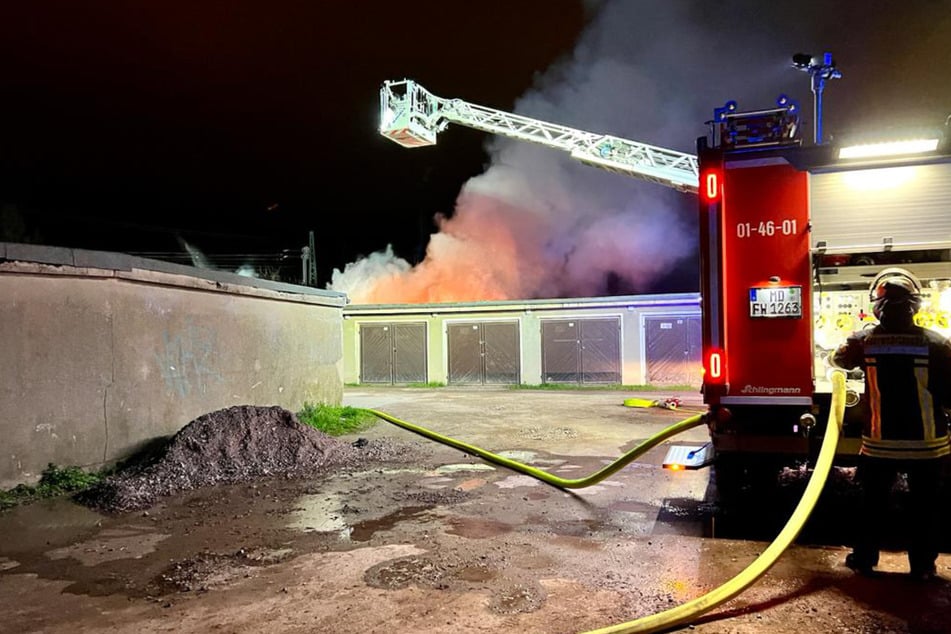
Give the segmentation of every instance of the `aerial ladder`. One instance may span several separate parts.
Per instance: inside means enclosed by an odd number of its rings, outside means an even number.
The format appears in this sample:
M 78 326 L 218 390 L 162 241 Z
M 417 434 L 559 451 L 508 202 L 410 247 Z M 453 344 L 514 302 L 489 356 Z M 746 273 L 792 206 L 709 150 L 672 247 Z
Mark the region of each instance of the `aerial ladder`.
M 460 99 L 449 99 L 436 96 L 411 79 L 384 82 L 380 90 L 381 105 L 380 134 L 405 147 L 411 148 L 436 144 L 436 136 L 452 123 L 483 131 L 566 151 L 572 158 L 588 165 L 670 187 L 686 193 L 696 193 L 698 188 L 698 157 L 694 155 L 608 135 L 583 131 L 473 104 Z

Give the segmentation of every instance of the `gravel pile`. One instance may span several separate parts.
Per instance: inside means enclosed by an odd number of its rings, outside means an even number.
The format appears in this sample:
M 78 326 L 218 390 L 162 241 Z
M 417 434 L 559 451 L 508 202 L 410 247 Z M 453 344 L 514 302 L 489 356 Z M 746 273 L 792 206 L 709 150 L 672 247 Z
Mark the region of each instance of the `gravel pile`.
M 373 462 L 393 460 L 403 457 L 410 451 L 409 447 L 389 440 L 359 440 L 350 445 L 298 421 L 295 413 L 280 407 L 243 405 L 230 407 L 206 414 L 190 422 L 159 449 L 132 460 L 117 472 L 76 496 L 77 502 L 103 512 L 119 513 L 150 508 L 161 497 L 206 486 L 241 483 L 258 478 L 273 476 L 300 478 L 316 475 L 330 468 L 347 469 Z

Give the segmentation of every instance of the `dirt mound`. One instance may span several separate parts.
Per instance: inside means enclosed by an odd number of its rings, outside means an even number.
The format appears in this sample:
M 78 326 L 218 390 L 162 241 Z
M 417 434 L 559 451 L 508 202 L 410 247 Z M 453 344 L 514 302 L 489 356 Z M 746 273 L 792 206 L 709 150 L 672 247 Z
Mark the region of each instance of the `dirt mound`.
M 104 512 L 117 513 L 149 508 L 161 497 L 206 486 L 238 483 L 261 477 L 278 476 L 293 478 L 312 476 L 332 466 L 343 467 L 396 458 L 409 450 L 391 441 L 369 441 L 362 439 L 352 444 L 345 443 L 298 421 L 294 413 L 277 406 L 244 406 L 230 407 L 206 414 L 190 422 L 159 449 L 133 459 L 118 472 L 76 496 L 78 502 Z

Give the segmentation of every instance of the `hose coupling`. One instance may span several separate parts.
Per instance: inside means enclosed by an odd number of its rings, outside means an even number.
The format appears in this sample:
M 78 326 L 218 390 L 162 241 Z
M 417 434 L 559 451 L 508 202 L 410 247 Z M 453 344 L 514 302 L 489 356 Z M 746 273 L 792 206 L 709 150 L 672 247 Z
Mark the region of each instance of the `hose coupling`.
M 845 402 L 844 400 L 845 407 L 852 407 L 858 404 L 860 400 L 860 395 L 856 390 L 852 389 L 847 389 L 845 393 Z
M 808 436 L 816 424 L 815 416 L 811 413 L 807 412 L 801 415 L 799 421 L 799 431 L 804 436 Z

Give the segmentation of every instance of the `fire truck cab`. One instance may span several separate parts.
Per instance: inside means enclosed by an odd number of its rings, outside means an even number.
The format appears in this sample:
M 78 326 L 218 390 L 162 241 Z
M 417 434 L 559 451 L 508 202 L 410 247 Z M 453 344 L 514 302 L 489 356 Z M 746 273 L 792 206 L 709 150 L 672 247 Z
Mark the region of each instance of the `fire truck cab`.
M 806 462 L 817 454 L 828 417 L 831 395 L 829 355 L 849 333 L 874 324 L 868 286 L 877 273 L 886 266 L 902 266 L 920 278 L 925 290 L 918 323 L 948 335 L 951 315 L 951 159 L 947 139 L 905 139 L 901 145 L 872 144 L 852 147 L 802 142 L 798 104 L 780 96 L 774 108 L 739 113 L 735 101 L 715 110 L 708 136 L 698 138 L 703 367 L 702 396 L 709 409 L 710 447 L 706 460 L 712 466 L 720 495 L 759 483 L 768 484 L 781 467 Z M 836 461 L 850 465 L 859 449 L 863 416 L 867 413 L 860 370 L 849 374 L 846 415 Z

